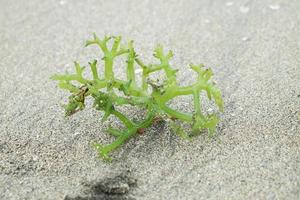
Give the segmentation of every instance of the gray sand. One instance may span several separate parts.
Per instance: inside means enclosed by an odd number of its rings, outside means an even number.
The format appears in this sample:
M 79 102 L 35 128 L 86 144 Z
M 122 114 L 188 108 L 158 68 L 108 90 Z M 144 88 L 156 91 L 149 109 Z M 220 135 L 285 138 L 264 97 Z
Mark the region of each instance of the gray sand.
M 130 170 L 127 175 L 137 182 L 133 187 L 125 182 L 122 189 L 130 191 L 128 195 L 113 196 L 117 199 L 289 199 L 300 199 L 300 48 L 300 0 L 234 1 L 211 0 L 159 1 L 95 1 L 48 0 L 10 1 L 0 0 L 0 171 L 0 199 L 63 199 L 67 196 L 84 195 L 83 191 L 96 181 L 106 180 Z M 137 50 L 146 61 L 151 56 L 154 45 L 161 42 L 166 47 L 174 50 L 175 57 L 173 61 L 174 66 L 180 70 L 182 84 L 188 84 L 192 71 L 188 69 L 188 63 L 204 63 L 215 71 L 214 79 L 222 90 L 225 103 L 225 112 L 221 115 L 222 121 L 219 125 L 217 135 L 213 140 L 203 135 L 190 142 L 182 140 L 171 134 L 167 128 L 158 127 L 149 129 L 145 134 L 133 139 L 113 154 L 114 159 L 111 164 L 104 163 L 90 145 L 92 141 L 108 142 L 112 139 L 103 133 L 107 124 L 102 125 L 99 121 L 101 115 L 90 108 L 68 119 L 64 118 L 60 104 L 66 101 L 67 93 L 57 89 L 55 81 L 48 80 L 51 74 L 73 68 L 72 61 L 77 60 L 84 65 L 92 59 L 101 57 L 97 48 L 83 48 L 84 41 L 91 37 L 92 31 L 101 36 L 108 34 L 122 35 L 125 40 L 134 39 Z M 172 105 L 189 111 L 192 107 L 190 100 L 177 100 Z

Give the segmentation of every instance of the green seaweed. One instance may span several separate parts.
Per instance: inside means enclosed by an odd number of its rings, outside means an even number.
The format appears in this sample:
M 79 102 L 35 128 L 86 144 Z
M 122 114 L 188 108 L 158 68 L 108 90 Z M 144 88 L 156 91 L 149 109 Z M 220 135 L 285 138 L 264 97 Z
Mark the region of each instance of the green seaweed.
M 211 69 L 205 68 L 203 64 L 197 65 L 191 64 L 190 66 L 198 75 L 196 82 L 187 86 L 180 86 L 177 81 L 176 76 L 178 70 L 173 69 L 170 65 L 170 60 L 173 56 L 172 50 L 165 53 L 162 46 L 160 44 L 155 48 L 153 56 L 159 61 L 155 64 L 144 64 L 138 56 L 134 49 L 132 40 L 125 47 L 120 45 L 121 37 L 105 37 L 101 40 L 94 34 L 93 39 L 86 42 L 86 46 L 92 45 L 96 45 L 103 51 L 104 75 L 99 75 L 97 70 L 98 64 L 97 60 L 90 62 L 89 66 L 92 73 L 92 80 L 84 78 L 83 73 L 85 68 L 75 61 L 75 74 L 65 74 L 61 75 L 57 74 L 50 78 L 59 81 L 59 87 L 63 89 L 67 90 L 71 93 L 68 104 L 64 105 L 66 117 L 85 109 L 85 99 L 91 96 L 94 100 L 94 109 L 104 112 L 102 119 L 103 122 L 113 115 L 119 119 L 126 127 L 122 130 L 110 128 L 106 132 L 116 138 L 113 142 L 104 146 L 97 143 L 94 145 L 98 151 L 100 156 L 106 160 L 111 160 L 109 154 L 114 150 L 118 148 L 130 138 L 145 130 L 148 127 L 155 123 L 157 119 L 166 121 L 171 129 L 180 137 L 187 139 L 200 134 L 206 129 L 211 137 L 214 133 L 219 119 L 217 114 L 213 114 L 205 115 L 201 109 L 201 104 L 200 93 L 204 91 L 209 99 L 214 101 L 218 107 L 220 111 L 223 111 L 223 101 L 220 91 L 211 80 L 213 74 Z M 194 113 L 180 112 L 170 107 L 168 103 L 171 99 L 184 95 L 192 95 L 194 104 Z M 137 122 L 130 119 L 123 113 L 117 110 L 117 106 L 121 106 L 126 105 L 137 106 L 142 109 L 147 111 L 144 119 Z M 121 56 L 126 56 L 126 80 L 122 80 L 115 77 L 113 68 L 115 59 Z M 164 83 L 160 84 L 150 79 L 150 75 L 158 71 L 163 71 L 165 75 Z M 141 83 L 137 81 L 135 70 L 136 67 L 141 67 Z M 183 122 L 191 125 L 191 133 L 188 134 L 182 127 Z M 108 47 L 111 43 L 111 48 Z

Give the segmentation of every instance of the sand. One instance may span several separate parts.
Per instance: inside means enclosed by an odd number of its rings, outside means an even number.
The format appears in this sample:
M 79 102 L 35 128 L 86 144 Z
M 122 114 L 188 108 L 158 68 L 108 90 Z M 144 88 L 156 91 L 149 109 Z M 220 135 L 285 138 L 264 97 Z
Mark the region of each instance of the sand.
M 0 183 L 0 199 L 81 199 L 172 199 L 300 199 L 300 27 L 300 2 L 296 0 L 284 1 L 267 0 L 263 1 L 224 1 L 220 0 L 150 1 L 135 0 L 129 1 L 95 1 L 47 0 L 10 1 L 0 0 Z M 179 79 L 183 85 L 189 83 L 194 75 L 188 68 L 188 63 L 204 63 L 214 71 L 214 79 L 222 91 L 225 103 L 225 112 L 220 115 L 221 119 L 216 135 L 212 140 L 204 134 L 191 141 L 185 141 L 172 134 L 166 127 L 152 127 L 142 135 L 132 139 L 120 149 L 112 154 L 114 159 L 112 163 L 106 163 L 99 159 L 96 152 L 91 146 L 92 141 L 107 143 L 113 139 L 105 134 L 106 124 L 101 124 L 99 119 L 102 115 L 90 107 L 66 120 L 60 104 L 67 100 L 67 93 L 58 89 L 56 83 L 48 78 L 53 74 L 73 69 L 72 62 L 76 60 L 83 64 L 95 58 L 100 59 L 101 55 L 97 47 L 83 48 L 86 39 L 91 38 L 91 32 L 95 32 L 100 36 L 107 34 L 122 35 L 125 40 L 133 39 L 138 53 L 146 62 L 150 60 L 155 44 L 160 43 L 167 49 L 172 49 L 175 56 L 172 63 L 180 72 Z M 185 99 L 173 102 L 173 106 L 186 110 L 192 110 L 192 103 Z M 124 110 L 134 115 L 139 111 Z M 117 73 L 124 75 L 121 67 Z

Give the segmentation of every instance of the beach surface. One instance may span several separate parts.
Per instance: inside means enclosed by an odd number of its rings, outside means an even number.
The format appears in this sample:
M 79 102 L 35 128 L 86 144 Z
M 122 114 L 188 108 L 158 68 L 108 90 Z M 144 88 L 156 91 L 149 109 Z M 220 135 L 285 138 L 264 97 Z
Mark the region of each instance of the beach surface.
M 49 200 L 70 199 L 170 199 L 175 200 L 198 199 L 300 199 L 300 1 L 266 0 L 262 1 L 182 0 L 175 1 L 143 0 L 82 1 L 60 0 L 46 0 L 8 1 L 0 0 L 0 188 L 0 200 L 43 199 Z M 99 158 L 91 144 L 96 141 L 105 144 L 113 140 L 104 132 L 109 123 L 116 123 L 111 119 L 108 123 L 100 124 L 101 114 L 88 105 L 85 110 L 69 118 L 65 118 L 61 105 L 67 101 L 68 93 L 59 89 L 56 82 L 49 79 L 52 74 L 73 71 L 73 61 L 77 61 L 83 65 L 94 59 L 100 60 L 103 56 L 97 47 L 84 48 L 85 41 L 91 38 L 94 31 L 100 37 L 107 35 L 122 35 L 124 41 L 134 40 L 137 53 L 147 62 L 153 61 L 152 56 L 155 44 L 163 44 L 166 50 L 172 49 L 174 53 L 172 64 L 179 72 L 178 79 L 182 85 L 190 84 L 195 75 L 189 68 L 188 63 L 203 63 L 214 71 L 214 80 L 221 90 L 225 105 L 215 137 L 209 138 L 206 133 L 189 141 L 178 138 L 166 127 L 151 127 L 142 134 L 132 139 L 112 154 L 113 161 L 108 163 Z M 192 100 L 186 98 L 173 101 L 171 106 L 190 112 L 193 108 Z M 116 74 L 125 76 L 123 66 L 115 66 Z M 140 114 L 138 110 L 123 109 L 133 116 Z M 213 105 L 206 101 L 204 110 Z

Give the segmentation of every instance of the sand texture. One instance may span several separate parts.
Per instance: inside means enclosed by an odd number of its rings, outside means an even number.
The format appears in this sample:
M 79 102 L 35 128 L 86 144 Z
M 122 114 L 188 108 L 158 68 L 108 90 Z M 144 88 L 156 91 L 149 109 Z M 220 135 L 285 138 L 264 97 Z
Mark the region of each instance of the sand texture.
M 149 200 L 158 199 L 187 200 L 212 199 L 300 199 L 300 11 L 300 0 L 231 1 L 191 0 L 166 1 L 152 0 L 104 1 L 90 0 L 84 1 L 60 0 L 0 0 L 0 199 L 6 200 L 41 199 L 51 200 L 68 199 L 142 199 Z M 113 139 L 104 133 L 108 125 L 100 123 L 101 114 L 90 107 L 66 120 L 60 104 L 66 102 L 68 94 L 57 88 L 56 82 L 49 79 L 52 74 L 73 69 L 72 61 L 76 60 L 85 65 L 94 58 L 101 59 L 101 53 L 96 47 L 84 48 L 85 40 L 91 38 L 92 31 L 101 36 L 107 34 L 122 35 L 125 41 L 133 39 L 138 53 L 146 62 L 151 61 L 154 45 L 159 43 L 174 51 L 173 66 L 180 70 L 178 78 L 183 85 L 191 83 L 195 75 L 188 67 L 189 62 L 204 63 L 214 71 L 214 79 L 223 93 L 226 110 L 220 116 L 222 120 L 218 126 L 216 138 L 210 139 L 206 134 L 189 141 L 184 141 L 173 134 L 165 127 L 151 127 L 143 134 L 131 140 L 113 154 L 113 163 L 104 163 L 91 146 L 92 141 L 107 143 Z M 188 99 L 177 99 L 171 105 L 184 110 L 192 110 L 192 102 Z M 116 67 L 116 73 L 121 76 L 125 73 L 123 67 Z M 124 109 L 133 116 L 139 114 L 138 110 Z M 206 110 L 210 104 L 204 104 Z

